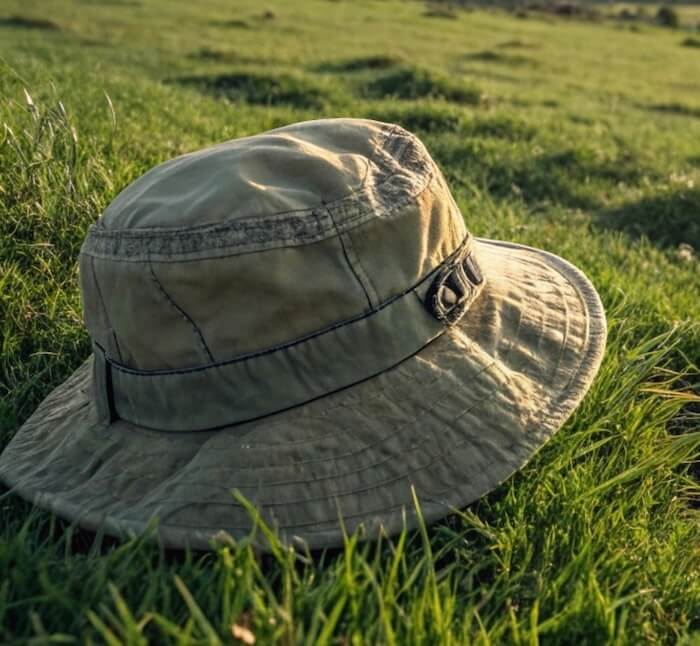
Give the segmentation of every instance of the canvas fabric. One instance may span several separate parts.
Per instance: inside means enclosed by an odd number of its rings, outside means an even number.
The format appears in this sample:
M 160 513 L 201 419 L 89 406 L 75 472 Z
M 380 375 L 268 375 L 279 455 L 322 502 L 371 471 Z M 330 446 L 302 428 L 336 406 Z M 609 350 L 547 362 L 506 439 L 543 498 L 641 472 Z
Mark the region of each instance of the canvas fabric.
M 239 538 L 251 529 L 251 517 L 231 493 L 236 490 L 252 501 L 286 541 L 321 547 L 340 545 L 343 530 L 363 529 L 368 536 L 416 524 L 410 488 L 415 488 L 427 519 L 434 520 L 490 491 L 526 462 L 570 415 L 591 383 L 602 357 L 606 333 L 604 312 L 596 291 L 581 271 L 552 254 L 527 247 L 472 237 L 440 171 L 421 142 L 399 126 L 366 120 L 338 119 L 304 122 L 182 156 L 154 168 L 124 190 L 89 230 L 79 258 L 85 323 L 93 342 L 93 356 L 43 402 L 0 455 L 0 479 L 20 494 L 84 526 L 120 534 L 142 531 L 154 519 L 165 545 L 207 547 L 220 531 Z

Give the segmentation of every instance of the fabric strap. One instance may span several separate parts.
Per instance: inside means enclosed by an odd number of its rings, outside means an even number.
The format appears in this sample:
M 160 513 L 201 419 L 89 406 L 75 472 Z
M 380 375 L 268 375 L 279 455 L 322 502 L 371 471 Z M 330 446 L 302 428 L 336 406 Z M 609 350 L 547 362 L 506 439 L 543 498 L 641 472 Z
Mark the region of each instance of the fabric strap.
M 109 423 L 119 418 L 140 426 L 161 430 L 187 432 L 214 429 L 256 419 L 302 404 L 377 375 L 413 355 L 439 336 L 460 319 L 481 291 L 484 280 L 471 253 L 471 238 L 467 238 L 457 250 L 416 285 L 369 312 L 289 343 L 266 350 L 195 368 L 141 371 L 118 364 L 106 356 L 103 348 L 94 343 L 94 380 L 98 411 L 104 422 Z

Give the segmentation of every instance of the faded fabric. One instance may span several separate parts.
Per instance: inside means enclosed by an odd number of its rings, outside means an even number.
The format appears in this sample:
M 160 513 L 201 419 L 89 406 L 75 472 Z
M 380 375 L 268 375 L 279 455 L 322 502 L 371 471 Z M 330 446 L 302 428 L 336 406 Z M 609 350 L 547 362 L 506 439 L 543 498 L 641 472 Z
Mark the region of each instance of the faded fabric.
M 142 531 L 153 518 L 158 520 L 158 536 L 166 545 L 207 548 L 220 530 L 239 538 L 251 529 L 251 519 L 231 493 L 238 489 L 287 540 L 321 548 L 342 544 L 341 515 L 346 529 L 364 528 L 368 536 L 415 526 L 410 488 L 414 486 L 429 522 L 484 495 L 521 467 L 570 415 L 589 387 L 603 355 L 606 327 L 602 304 L 589 280 L 568 262 L 541 250 L 471 237 L 441 173 L 420 141 L 398 126 L 365 120 L 339 119 L 306 122 L 226 143 L 163 163 L 124 189 L 89 231 L 79 257 L 85 319 L 96 353 L 44 401 L 0 455 L 0 478 L 18 493 L 84 526 L 119 534 Z

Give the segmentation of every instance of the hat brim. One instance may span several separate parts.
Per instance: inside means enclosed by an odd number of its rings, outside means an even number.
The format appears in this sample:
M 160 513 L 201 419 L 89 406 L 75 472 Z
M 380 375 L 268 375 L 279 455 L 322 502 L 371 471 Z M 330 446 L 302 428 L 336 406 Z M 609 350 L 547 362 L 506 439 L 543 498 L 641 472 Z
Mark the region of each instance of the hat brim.
M 411 489 L 413 485 L 428 523 L 485 495 L 522 467 L 561 426 L 584 396 L 600 365 L 606 340 L 606 322 L 599 296 L 587 278 L 574 266 L 553 254 L 516 244 L 476 239 L 476 253 L 487 282 L 482 294 L 458 324 L 409 359 L 373 378 L 300 406 L 262 419 L 214 431 L 168 433 L 141 428 L 120 420 L 106 426 L 99 422 L 92 396 L 91 358 L 65 382 L 53 391 L 19 430 L 0 458 L 0 478 L 18 494 L 84 527 L 119 535 L 143 532 L 156 517 L 158 538 L 168 547 L 209 548 L 213 536 L 223 531 L 237 538 L 247 534 L 253 525 L 249 513 L 232 492 L 236 490 L 253 503 L 286 542 L 302 541 L 312 548 L 340 546 L 345 532 L 362 526 L 369 537 L 382 528 L 389 534 L 417 524 Z

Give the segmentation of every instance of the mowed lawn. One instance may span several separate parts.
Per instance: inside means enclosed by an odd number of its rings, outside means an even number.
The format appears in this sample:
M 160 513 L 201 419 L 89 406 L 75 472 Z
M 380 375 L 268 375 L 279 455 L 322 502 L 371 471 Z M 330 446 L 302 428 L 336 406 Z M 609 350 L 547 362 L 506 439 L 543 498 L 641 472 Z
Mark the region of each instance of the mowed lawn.
M 527 467 L 489 496 L 426 530 L 367 545 L 350 536 L 344 549 L 326 554 L 295 554 L 278 546 L 272 555 L 259 556 L 247 540 L 208 554 L 164 552 L 147 540 L 120 542 L 82 532 L 0 489 L 0 643 L 233 643 L 233 632 L 261 644 L 503 644 L 700 643 L 700 329 L 700 48 L 683 45 L 689 33 L 644 25 L 634 30 L 619 22 L 590 23 L 478 10 L 448 18 L 426 15 L 424 3 L 398 0 L 268 0 L 3 0 L 0 4 L 0 227 L 0 449 L 50 390 L 68 376 L 90 352 L 82 321 L 75 260 L 86 229 L 120 190 L 155 163 L 204 146 L 300 120 L 326 116 L 370 117 L 399 123 L 421 136 L 442 168 L 473 234 L 539 246 L 569 258 L 590 276 L 606 305 L 610 340 L 601 372 L 577 413 Z

